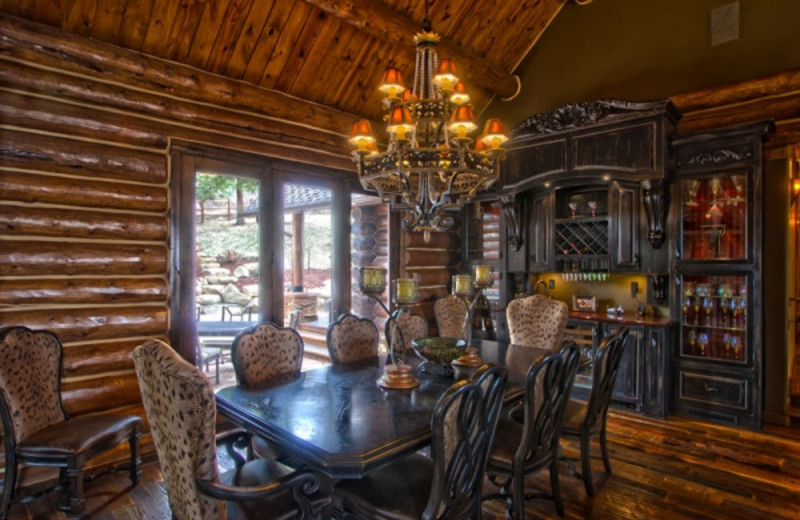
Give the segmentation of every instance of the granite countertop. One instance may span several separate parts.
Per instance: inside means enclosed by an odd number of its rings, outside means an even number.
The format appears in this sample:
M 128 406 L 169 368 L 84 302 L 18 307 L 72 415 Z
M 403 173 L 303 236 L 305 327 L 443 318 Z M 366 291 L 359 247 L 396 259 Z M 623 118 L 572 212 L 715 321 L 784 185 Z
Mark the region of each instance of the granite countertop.
M 584 312 L 572 311 L 568 314 L 570 319 L 575 319 L 597 321 L 612 323 L 618 323 L 630 325 L 637 325 L 657 327 L 662 327 L 671 325 L 672 321 L 666 317 L 658 317 L 638 316 L 633 313 L 625 314 L 621 316 L 610 316 L 605 313 L 591 312 Z

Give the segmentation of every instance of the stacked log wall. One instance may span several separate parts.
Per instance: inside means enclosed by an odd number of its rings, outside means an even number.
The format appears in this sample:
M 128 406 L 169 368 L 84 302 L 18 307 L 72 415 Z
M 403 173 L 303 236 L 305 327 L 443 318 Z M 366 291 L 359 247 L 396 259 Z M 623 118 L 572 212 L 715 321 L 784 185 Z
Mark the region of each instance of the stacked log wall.
M 359 267 L 370 266 L 381 267 L 389 271 L 389 214 L 387 205 L 379 203 L 371 203 L 354 206 L 352 213 L 352 289 L 352 309 L 355 314 L 373 320 L 382 332 L 387 317 L 386 312 L 375 301 L 359 292 Z M 387 274 L 387 289 L 382 298 L 384 303 L 388 305 L 389 292 L 388 283 L 389 276 Z
M 341 171 L 341 178 L 353 175 L 344 134 L 354 119 L 348 115 L 263 89 L 23 21 L 0 13 L 0 278 L 0 327 L 18 325 L 54 331 L 64 343 L 62 386 L 64 405 L 71 415 L 95 412 L 144 414 L 131 355 L 134 348 L 151 337 L 168 341 L 170 285 L 170 144 L 173 139 L 217 146 Z

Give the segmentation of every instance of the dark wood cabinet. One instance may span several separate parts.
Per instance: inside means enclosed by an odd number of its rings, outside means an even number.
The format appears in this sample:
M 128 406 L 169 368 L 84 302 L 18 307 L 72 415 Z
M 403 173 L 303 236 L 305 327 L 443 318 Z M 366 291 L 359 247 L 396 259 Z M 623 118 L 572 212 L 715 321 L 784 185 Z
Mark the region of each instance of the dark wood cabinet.
M 528 268 L 529 272 L 545 272 L 554 270 L 553 239 L 553 226 L 554 212 L 553 207 L 554 193 L 550 190 L 538 193 L 530 198 L 529 207 L 530 205 L 528 224 L 529 259 Z
M 611 272 L 637 272 L 640 268 L 640 252 L 639 219 L 640 209 L 638 185 L 631 185 L 618 182 L 613 182 L 609 188 L 609 251 L 611 255 Z
M 642 410 L 644 401 L 643 383 L 645 367 L 643 354 L 644 332 L 643 327 L 628 326 L 629 333 L 626 339 L 624 350 L 618 371 L 612 399 L 618 402 L 627 404 L 637 410 Z M 623 325 L 611 324 L 603 324 L 602 338 L 609 337 L 620 329 Z
M 735 127 L 681 137 L 671 143 L 674 161 L 671 197 L 672 202 L 674 265 L 672 270 L 675 282 L 671 296 L 673 314 L 677 321 L 676 341 L 673 350 L 674 369 L 672 385 L 673 411 L 679 414 L 745 428 L 760 429 L 763 394 L 762 364 L 764 347 L 761 252 L 762 248 L 762 142 L 771 125 L 765 123 Z

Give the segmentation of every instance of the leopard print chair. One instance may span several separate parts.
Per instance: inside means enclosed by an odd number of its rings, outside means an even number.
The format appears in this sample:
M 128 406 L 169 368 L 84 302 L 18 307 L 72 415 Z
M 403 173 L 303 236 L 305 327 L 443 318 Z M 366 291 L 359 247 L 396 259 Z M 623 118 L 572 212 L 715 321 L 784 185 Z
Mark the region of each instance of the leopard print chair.
M 271 323 L 263 323 L 239 333 L 235 338 L 232 345 L 231 356 L 238 384 L 245 386 L 253 386 L 280 378 L 286 378 L 298 375 L 301 371 L 304 349 L 304 343 L 298 332 L 291 328 L 280 327 Z
M 344 314 L 330 325 L 327 332 L 326 341 L 333 364 L 354 362 L 378 356 L 378 330 L 376 326 L 371 320 L 350 314 Z
M 320 482 L 311 471 L 295 471 L 272 460 L 258 459 L 244 463 L 231 473 L 219 475 L 216 456 L 216 411 L 213 387 L 202 372 L 182 358 L 168 345 L 154 338 L 134 350 L 134 361 L 145 410 L 150 424 L 153 441 L 164 478 L 169 504 L 174 518 L 185 520 L 222 520 L 238 518 L 263 518 L 268 510 L 271 519 L 310 518 L 329 501 L 317 492 Z M 241 432 L 236 431 L 233 437 L 221 439 L 241 443 Z M 233 459 L 243 463 L 234 454 Z
M 17 326 L 0 330 L 0 413 L 2 417 L 5 442 L 5 469 L 0 518 L 5 518 L 16 491 L 18 465 L 58 467 L 60 471 L 58 484 L 53 490 L 66 491 L 66 505 L 70 518 L 83 518 L 86 514 L 85 501 L 83 496 L 84 466 L 89 459 L 115 448 L 127 440 L 130 447 L 130 461 L 127 467 L 131 481 L 135 486 L 140 476 L 139 440 L 142 430 L 142 419 L 137 416 L 91 414 L 69 417 L 63 406 L 60 389 L 60 376 L 62 360 L 62 345 L 57 336 L 47 331 L 36 331 Z
M 421 316 L 412 314 L 408 312 L 399 312 L 395 318 L 399 332 L 395 348 L 398 352 L 408 350 L 412 348 L 412 341 L 429 335 L 429 329 L 428 322 Z M 385 330 L 386 337 L 390 339 L 392 332 L 392 325 L 390 320 L 387 320 Z
M 513 300 L 507 305 L 506 316 L 510 337 L 510 342 L 514 344 L 527 345 L 552 350 L 559 347 L 565 330 L 568 317 L 568 306 L 563 302 L 556 300 L 544 295 L 536 294 L 528 297 Z
M 461 298 L 455 295 L 448 295 L 448 296 L 437 300 L 434 304 L 434 312 L 440 336 L 462 339 L 468 339 L 468 327 L 471 326 L 469 320 L 467 303 Z

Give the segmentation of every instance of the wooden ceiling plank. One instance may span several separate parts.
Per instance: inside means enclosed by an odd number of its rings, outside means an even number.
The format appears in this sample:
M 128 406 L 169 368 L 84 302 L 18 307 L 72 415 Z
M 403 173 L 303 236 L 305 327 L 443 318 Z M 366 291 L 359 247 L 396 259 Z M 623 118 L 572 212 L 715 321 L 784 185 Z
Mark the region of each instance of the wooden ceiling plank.
M 274 2 L 254 2 L 253 7 L 251 8 L 229 60 L 225 67 L 224 74 L 229 77 L 240 79 L 244 76 L 246 69 L 257 46 L 271 12 L 276 3 L 280 3 L 280 0 Z
M 164 48 L 164 53 L 162 57 L 176 61 L 184 61 L 188 55 L 196 33 L 201 21 L 207 2 L 193 1 L 195 2 L 181 2 L 172 27 L 169 34 L 168 40 Z
M 283 26 L 279 37 L 258 84 L 267 88 L 274 88 L 281 73 L 290 56 L 295 43 L 303 29 L 313 9 L 309 5 L 304 2 L 296 2 L 294 8 L 291 12 L 286 22 Z
M 501 63 L 503 54 L 501 49 L 495 46 L 497 43 L 497 37 L 508 31 L 500 31 L 496 29 L 499 27 L 515 27 L 509 24 L 514 22 L 515 16 L 519 9 L 520 3 L 516 2 L 503 2 L 493 13 L 494 22 L 491 24 L 484 24 L 481 28 L 481 32 L 468 36 L 470 37 L 462 44 L 470 48 L 483 58 L 493 63 Z
M 141 50 L 148 28 L 153 8 L 154 0 L 128 0 L 123 16 L 125 21 L 121 25 L 118 40 L 119 44 L 124 47 L 135 50 Z
M 561 10 L 565 4 L 562 0 L 537 0 L 526 12 L 529 19 L 524 23 L 525 31 L 521 30 L 522 24 L 515 26 L 520 28 L 516 31 L 510 31 L 502 37 L 509 42 L 500 43 L 505 52 L 500 59 L 508 71 L 510 70 L 514 72 Z
M 4 10 L 28 18 L 34 19 L 39 22 L 56 27 L 60 27 L 64 18 L 64 0 L 35 0 L 34 2 L 24 3 L 17 0 L 2 0 L 0 3 L 0 10 Z M 27 15 L 21 12 L 12 11 L 12 6 L 17 6 L 24 7 L 25 5 L 32 6 L 32 11 Z
M 224 19 L 206 64 L 205 70 L 216 73 L 224 74 L 227 63 L 236 45 L 236 41 L 239 37 L 255 0 L 233 0 L 229 5 L 225 12 Z
M 449 35 L 450 39 L 457 45 L 464 46 L 466 42 L 472 42 L 482 30 L 482 26 L 493 24 L 493 14 L 496 10 L 497 0 L 487 0 L 480 2 L 471 4 L 465 8 L 466 14 L 465 23 L 455 27 L 455 31 Z
M 456 28 L 466 23 L 469 10 L 467 1 L 453 0 L 446 0 L 441 8 L 438 2 L 431 6 L 430 13 L 436 15 L 436 19 L 432 17 L 432 25 L 433 29 L 447 35 L 452 34 Z
M 335 15 L 348 23 L 355 25 L 368 34 L 394 45 L 410 48 L 407 52 L 414 53 L 413 36 L 420 30 L 417 22 L 398 13 L 384 5 L 365 0 L 350 0 L 346 3 L 335 0 L 302 0 Z M 517 90 L 517 80 L 507 72 L 503 71 L 471 52 L 444 38 L 439 43 L 439 51 L 460 63 L 464 78 L 481 84 L 504 97 L 513 96 Z
M 290 88 L 295 81 L 304 66 L 312 56 L 312 50 L 318 38 L 328 24 L 329 15 L 323 11 L 312 9 L 307 21 L 304 25 L 301 32 L 294 45 L 288 59 L 275 84 L 275 88 L 281 91 L 296 95 Z M 321 53 L 323 58 L 325 53 L 324 49 Z
M 323 92 L 329 85 L 327 81 L 318 81 L 343 66 L 338 59 L 342 46 L 341 37 L 345 35 L 341 29 L 343 22 L 332 16 L 328 16 L 312 45 L 309 49 L 300 69 L 295 75 L 287 90 L 293 95 L 306 99 L 312 99 L 319 102 Z
M 319 93 L 321 103 L 331 106 L 336 106 L 334 102 L 336 92 L 355 66 L 354 59 L 360 54 L 363 38 L 354 27 L 332 18 L 339 22 L 335 41 L 325 59 L 332 65 L 325 67 L 318 67 L 315 76 L 307 80 L 306 88 L 314 88 L 319 85 L 324 86 Z
M 180 6 L 180 2 L 171 2 L 157 1 L 152 12 L 146 35 L 141 49 L 144 53 L 156 56 L 162 56 L 168 40 L 168 37 L 173 26 Z
M 283 0 L 278 0 L 274 4 L 267 21 L 246 66 L 243 78 L 244 80 L 254 84 L 258 84 L 269 62 L 269 59 L 282 33 L 282 29 L 290 15 L 294 6 L 295 2 Z
M 92 24 L 96 7 L 96 0 L 77 0 L 67 7 L 64 12 L 64 18 L 62 24 L 62 28 L 70 32 L 84 36 L 89 37 L 91 33 Z
M 392 65 L 403 65 L 397 63 L 397 59 L 391 54 L 399 52 L 397 48 L 383 43 L 372 46 L 367 58 L 363 60 L 364 66 L 361 73 L 357 73 L 346 91 L 341 103 L 344 110 L 350 110 L 344 107 L 358 108 L 355 113 L 373 114 L 377 120 L 381 120 L 382 116 L 381 100 L 384 96 L 378 89 L 381 78 L 387 66 Z
M 123 22 L 123 16 L 126 8 L 127 0 L 105 0 L 97 7 L 90 37 L 104 41 L 115 41 L 118 36 L 120 28 Z
M 349 49 L 349 61 L 351 66 L 346 69 L 344 78 L 333 85 L 337 85 L 329 91 L 323 98 L 326 105 L 341 107 L 343 106 L 341 102 L 351 88 L 356 78 L 363 74 L 366 56 L 370 53 L 375 43 L 375 39 L 371 37 L 366 38 L 361 41 L 360 48 L 355 47 L 360 38 L 353 37 Z M 352 29 L 358 31 L 356 27 Z
M 223 17 L 230 0 L 214 0 L 216 1 L 207 2 L 200 22 L 189 46 L 189 51 L 184 62 L 204 70 L 217 36 L 219 32 Z

